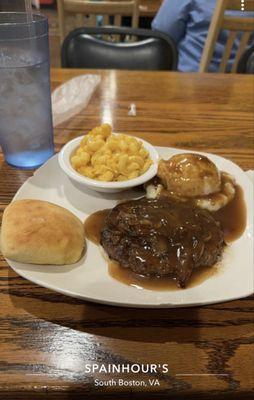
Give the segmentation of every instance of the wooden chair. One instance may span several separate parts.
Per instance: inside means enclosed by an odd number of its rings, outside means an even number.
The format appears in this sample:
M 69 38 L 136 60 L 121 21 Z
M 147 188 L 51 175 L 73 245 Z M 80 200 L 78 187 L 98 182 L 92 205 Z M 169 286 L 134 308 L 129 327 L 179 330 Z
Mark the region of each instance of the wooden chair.
M 95 27 L 96 25 L 96 16 L 101 15 L 103 18 L 103 26 L 109 25 L 109 17 L 114 16 L 114 26 L 121 26 L 121 20 L 122 16 L 130 16 L 132 20 L 131 28 L 137 28 L 139 20 L 139 9 L 138 0 L 101 1 L 87 0 L 57 0 L 59 25 L 61 41 L 62 43 L 67 33 L 66 26 L 66 17 L 69 15 L 75 15 L 75 22 L 76 28 L 84 26 L 85 16 L 88 16 L 88 18 L 86 26 Z M 111 21 L 110 25 L 112 25 Z
M 254 29 L 254 17 L 249 17 L 244 15 L 244 11 L 254 11 L 254 0 L 244 0 L 244 3 L 239 0 L 217 0 L 217 2 L 211 22 L 201 60 L 199 72 L 207 72 L 212 58 L 215 46 L 220 30 L 228 30 L 229 34 L 222 59 L 219 68 L 219 72 L 225 72 L 227 67 L 227 63 L 229 59 L 234 42 L 239 32 L 242 32 L 239 46 L 237 50 L 231 72 L 236 72 L 239 60 L 242 54 L 245 50 L 251 35 Z M 243 17 L 225 15 L 225 11 L 232 10 L 242 11 Z M 245 5 L 241 9 L 241 4 Z

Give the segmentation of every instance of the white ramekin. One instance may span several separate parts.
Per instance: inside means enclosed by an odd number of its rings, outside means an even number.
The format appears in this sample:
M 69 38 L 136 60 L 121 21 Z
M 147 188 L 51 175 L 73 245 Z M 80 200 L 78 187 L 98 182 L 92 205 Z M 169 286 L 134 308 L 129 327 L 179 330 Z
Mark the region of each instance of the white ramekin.
M 70 158 L 74 151 L 79 147 L 80 143 L 84 136 L 80 136 L 66 143 L 60 152 L 58 158 L 60 166 L 70 179 L 78 183 L 80 188 L 84 187 L 84 188 L 88 187 L 96 191 L 102 192 L 113 193 L 129 189 L 142 184 L 148 181 L 155 176 L 157 172 L 159 156 L 155 148 L 151 144 L 147 142 L 142 139 L 136 137 L 136 139 L 141 141 L 144 147 L 149 153 L 150 157 L 153 162 L 149 169 L 145 173 L 140 176 L 136 178 L 125 181 L 119 182 L 105 182 L 89 178 L 82 175 L 75 170 L 71 165 Z

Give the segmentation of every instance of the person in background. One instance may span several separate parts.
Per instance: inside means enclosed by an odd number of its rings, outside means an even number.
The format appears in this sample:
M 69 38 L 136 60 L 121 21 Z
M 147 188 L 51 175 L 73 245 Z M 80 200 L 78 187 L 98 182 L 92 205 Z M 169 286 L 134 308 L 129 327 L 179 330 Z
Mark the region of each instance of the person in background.
M 159 10 L 152 23 L 152 29 L 163 32 L 171 36 L 177 44 L 179 55 L 178 70 L 184 72 L 193 72 L 198 71 L 201 58 L 213 13 L 217 0 L 164 0 Z M 219 66 L 228 36 L 227 31 L 221 31 L 218 37 L 213 56 L 209 67 L 209 71 L 214 72 L 218 71 Z M 229 69 L 233 62 L 239 43 L 239 38 L 237 38 L 233 46 L 228 66 Z M 239 11 L 232 11 L 228 14 L 241 16 L 244 14 L 240 10 L 240 0 L 239 1 Z

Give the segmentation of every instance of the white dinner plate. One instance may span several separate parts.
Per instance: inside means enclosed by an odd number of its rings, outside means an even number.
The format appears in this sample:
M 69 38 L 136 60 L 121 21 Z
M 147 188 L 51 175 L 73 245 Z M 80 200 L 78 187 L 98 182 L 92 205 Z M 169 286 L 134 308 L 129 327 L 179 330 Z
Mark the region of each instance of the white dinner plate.
M 242 170 L 233 162 L 216 155 L 201 153 L 207 156 L 216 164 L 218 168 L 232 174 L 243 189 L 247 210 L 247 225 L 245 231 L 241 237 L 230 245 L 226 247 L 217 272 L 207 279 L 195 286 L 186 289 L 157 291 L 132 287 L 113 279 L 108 273 L 107 261 L 103 258 L 100 248 L 91 242 L 87 241 L 87 254 L 75 265 L 63 266 L 41 265 L 24 264 L 8 260 L 9 265 L 21 276 L 39 285 L 67 295 L 95 302 L 127 307 L 182 307 L 208 304 L 231 300 L 245 297 L 253 293 L 253 186 L 250 180 Z M 80 191 L 61 170 L 58 164 L 57 155 L 56 155 L 36 171 L 34 175 L 25 182 L 15 195 L 14 200 L 29 198 L 50 201 L 68 209 L 83 221 L 92 213 L 98 210 L 113 207 L 119 199 L 139 197 L 140 193 L 132 191 L 111 194 L 95 192 L 88 190 Z M 162 158 L 167 159 L 173 155 L 185 151 L 172 148 L 156 147 Z

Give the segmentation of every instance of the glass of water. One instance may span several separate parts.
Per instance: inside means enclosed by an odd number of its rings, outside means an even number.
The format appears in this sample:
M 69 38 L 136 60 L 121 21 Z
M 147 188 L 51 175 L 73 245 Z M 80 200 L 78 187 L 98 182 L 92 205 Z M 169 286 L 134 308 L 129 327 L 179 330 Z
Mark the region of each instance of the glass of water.
M 10 165 L 21 168 L 34 168 L 42 164 L 54 154 L 51 102 L 50 89 L 49 62 L 48 33 L 47 17 L 34 13 L 31 20 L 26 13 L 6 12 L 0 12 L 0 143 L 5 159 Z

